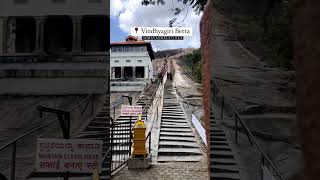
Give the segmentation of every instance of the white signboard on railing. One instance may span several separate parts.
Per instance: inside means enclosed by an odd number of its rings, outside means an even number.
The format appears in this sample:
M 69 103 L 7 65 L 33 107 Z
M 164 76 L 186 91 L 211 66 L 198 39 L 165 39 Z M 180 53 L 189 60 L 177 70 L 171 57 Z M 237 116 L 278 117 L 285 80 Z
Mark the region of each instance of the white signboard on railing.
M 275 180 L 275 178 L 272 174 L 267 167 L 263 166 L 262 165 L 263 175 L 263 180 Z
M 197 119 L 195 115 L 192 114 L 192 122 L 198 133 L 202 139 L 205 144 L 207 145 L 206 132 L 204 128 L 201 124 L 199 120 Z
M 121 108 L 121 116 L 138 116 L 142 115 L 142 106 L 136 105 L 132 106 L 128 105 L 122 105 Z
M 92 173 L 96 171 L 97 168 L 100 173 L 101 172 L 102 166 L 102 149 L 103 144 L 102 140 L 94 140 L 72 139 L 47 139 L 39 138 L 37 141 L 36 164 L 35 166 L 37 172 L 62 172 L 85 173 Z

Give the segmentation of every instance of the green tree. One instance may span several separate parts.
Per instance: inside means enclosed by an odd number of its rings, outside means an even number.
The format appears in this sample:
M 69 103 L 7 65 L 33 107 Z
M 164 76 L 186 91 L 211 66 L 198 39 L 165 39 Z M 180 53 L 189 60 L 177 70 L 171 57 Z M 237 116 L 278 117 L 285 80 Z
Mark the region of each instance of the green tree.
M 192 76 L 196 78 L 197 80 L 201 80 L 201 65 L 200 60 L 201 62 L 201 56 L 200 49 L 196 49 L 198 50 L 194 50 L 193 52 L 186 55 L 186 59 L 191 61 L 192 63 L 192 68 L 191 66 L 192 72 Z
M 177 2 L 181 2 L 185 5 L 189 5 L 192 6 L 192 7 L 197 14 L 198 14 L 204 10 L 204 7 L 207 2 L 207 0 L 176 0 Z M 141 4 L 146 6 L 151 5 L 164 5 L 166 2 L 166 0 L 142 0 L 141 3 Z M 186 11 L 186 15 L 188 14 L 188 8 L 173 7 L 171 10 L 173 13 L 173 15 L 177 16 Z M 175 18 L 174 18 L 169 21 L 169 25 L 170 27 L 180 25 L 183 21 L 184 23 L 184 19 L 180 22 L 175 22 L 179 19 Z M 187 16 L 185 16 L 186 19 Z M 173 4 L 173 1 L 172 2 Z

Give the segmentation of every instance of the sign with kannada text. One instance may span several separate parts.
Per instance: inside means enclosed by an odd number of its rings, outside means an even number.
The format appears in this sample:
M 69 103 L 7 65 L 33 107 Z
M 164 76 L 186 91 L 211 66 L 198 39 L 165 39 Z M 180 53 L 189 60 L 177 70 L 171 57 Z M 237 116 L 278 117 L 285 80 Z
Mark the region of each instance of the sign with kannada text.
M 36 164 L 35 166 L 37 172 L 68 172 L 66 171 L 77 173 L 93 173 L 97 168 L 100 173 L 101 172 L 102 166 L 102 149 L 103 144 L 102 140 L 95 140 L 73 139 L 49 139 L 39 138 L 37 141 Z
M 121 108 L 121 116 L 137 116 L 142 115 L 142 106 L 136 106 L 122 105 Z

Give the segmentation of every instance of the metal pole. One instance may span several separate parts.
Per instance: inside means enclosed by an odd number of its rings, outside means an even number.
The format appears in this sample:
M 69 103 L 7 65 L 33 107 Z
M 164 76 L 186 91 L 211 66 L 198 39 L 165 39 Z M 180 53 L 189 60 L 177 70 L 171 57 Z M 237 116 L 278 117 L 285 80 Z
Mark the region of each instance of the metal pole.
M 215 90 L 216 92 L 215 87 L 216 89 L 214 82 L 213 84 L 213 104 L 215 101 Z
M 220 120 L 223 120 L 224 106 L 224 96 L 222 96 L 222 101 L 221 112 L 221 116 Z
M 16 142 L 13 143 L 12 155 L 12 159 L 11 174 L 11 180 L 15 180 L 15 174 L 16 160 Z
M 129 156 L 131 156 L 131 149 L 132 143 L 131 145 L 132 141 L 132 131 L 131 127 L 132 119 L 130 115 L 130 126 L 129 137 L 130 135 L 129 140 Z
M 113 154 L 113 142 L 114 138 L 113 135 L 114 127 L 114 123 L 111 123 L 111 140 L 110 144 L 111 144 L 110 150 L 111 158 L 111 173 L 113 169 L 112 168 L 113 162 L 112 164 L 113 156 L 112 158 Z
M 95 98 L 93 93 L 92 95 L 92 114 L 93 116 L 95 112 L 94 111 L 94 104 Z
M 157 108 L 157 116 L 156 120 L 158 121 L 158 118 L 159 106 Z
M 235 126 L 236 130 L 235 134 L 236 144 L 238 144 L 238 118 L 236 112 L 235 114 Z
M 148 133 L 150 133 L 149 142 L 149 153 L 151 153 L 151 131 Z
M 116 120 L 115 115 L 115 107 L 114 105 L 113 112 L 114 122 Z

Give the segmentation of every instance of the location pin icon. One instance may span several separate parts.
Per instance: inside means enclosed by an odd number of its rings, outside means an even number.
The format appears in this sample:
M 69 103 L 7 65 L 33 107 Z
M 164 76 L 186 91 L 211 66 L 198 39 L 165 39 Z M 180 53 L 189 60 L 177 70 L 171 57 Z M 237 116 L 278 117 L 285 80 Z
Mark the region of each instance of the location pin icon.
M 137 26 L 135 29 L 136 33 L 137 33 L 138 29 Z

